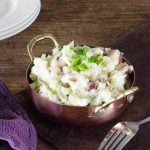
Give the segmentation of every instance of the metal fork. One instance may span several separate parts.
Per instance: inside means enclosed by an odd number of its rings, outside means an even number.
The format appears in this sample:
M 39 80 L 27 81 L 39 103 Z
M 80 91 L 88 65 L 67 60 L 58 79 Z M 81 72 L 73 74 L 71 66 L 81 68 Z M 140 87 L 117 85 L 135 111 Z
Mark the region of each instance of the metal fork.
M 150 121 L 150 116 L 140 121 L 134 122 L 126 122 L 126 121 L 118 123 L 110 130 L 100 145 L 98 149 L 99 150 L 122 150 L 125 145 L 131 140 L 134 135 L 138 132 L 139 128 L 140 125 Z

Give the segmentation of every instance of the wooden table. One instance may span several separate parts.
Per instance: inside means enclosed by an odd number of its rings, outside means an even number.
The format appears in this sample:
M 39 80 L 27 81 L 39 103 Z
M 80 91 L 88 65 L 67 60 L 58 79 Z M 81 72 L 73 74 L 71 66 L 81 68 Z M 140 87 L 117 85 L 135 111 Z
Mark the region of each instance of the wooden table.
M 42 4 L 42 9 L 40 14 L 38 18 L 29 28 L 13 37 L 2 41 L 0 41 L 0 75 L 4 80 L 10 89 L 14 94 L 23 90 L 27 88 L 26 79 L 25 77 L 26 69 L 30 61 L 29 57 L 27 53 L 26 46 L 29 40 L 34 36 L 43 33 L 47 32 L 51 33 L 56 37 L 61 46 L 68 43 L 72 40 L 79 44 L 95 45 L 100 46 L 106 46 L 111 43 L 124 34 L 138 26 L 149 22 L 150 18 L 150 4 L 149 0 L 120 0 L 122 1 L 114 0 L 77 0 L 41 0 Z M 35 55 L 38 55 L 54 46 L 47 41 L 43 42 L 45 43 L 41 42 L 35 51 Z M 42 141 L 39 141 L 38 145 L 38 149 L 51 150 L 50 145 L 48 145 Z
M 149 22 L 150 18 L 150 4 L 149 0 L 120 0 L 122 1 L 114 0 L 108 0 L 110 1 L 102 0 L 67 0 L 42 0 L 42 9 L 40 14 L 37 20 L 27 29 L 21 33 L 11 38 L 1 41 L 0 42 L 0 75 L 5 81 L 10 89 L 15 93 L 27 87 L 26 82 L 25 76 L 26 68 L 30 60 L 27 53 L 26 46 L 29 40 L 34 36 L 43 33 L 47 32 L 51 33 L 56 36 L 57 40 L 61 45 L 66 44 L 73 40 L 77 43 L 81 44 L 96 45 L 105 46 L 109 44 L 122 35 L 136 27 L 142 24 Z M 46 49 L 52 46 L 47 42 L 45 43 L 41 43 L 39 46 L 36 54 L 42 53 Z

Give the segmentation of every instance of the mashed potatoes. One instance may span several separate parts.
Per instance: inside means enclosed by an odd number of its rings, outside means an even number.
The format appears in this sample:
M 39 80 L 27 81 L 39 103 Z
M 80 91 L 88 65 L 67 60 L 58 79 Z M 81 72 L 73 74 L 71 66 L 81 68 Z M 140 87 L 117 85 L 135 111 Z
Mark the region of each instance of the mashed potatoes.
M 122 93 L 125 89 L 125 85 L 127 81 L 127 75 L 133 71 L 133 66 L 131 66 L 122 60 L 123 54 L 118 49 L 114 50 L 109 48 L 105 48 L 101 47 L 91 48 L 87 46 L 75 46 L 73 41 L 70 44 L 66 45 L 61 49 L 56 48 L 52 50 L 52 55 L 48 55 L 44 54 L 40 57 L 34 58 L 34 64 L 31 70 L 30 78 L 33 82 L 30 84 L 31 88 L 39 92 L 42 96 L 47 97 L 52 101 L 58 103 L 67 105 L 80 106 L 95 105 L 99 105 L 108 101 L 112 98 Z

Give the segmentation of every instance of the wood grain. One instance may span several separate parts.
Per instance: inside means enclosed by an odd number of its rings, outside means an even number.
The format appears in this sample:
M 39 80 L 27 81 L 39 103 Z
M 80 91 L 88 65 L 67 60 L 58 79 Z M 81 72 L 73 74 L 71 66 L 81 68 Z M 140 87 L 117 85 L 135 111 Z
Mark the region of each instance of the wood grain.
M 42 33 L 49 32 L 56 36 L 59 43 L 62 45 L 66 44 L 72 40 L 73 40 L 77 43 L 82 44 L 92 45 L 107 46 L 115 40 L 122 35 L 138 26 L 149 22 L 150 18 L 150 4 L 149 0 L 119 0 L 111 0 L 107 1 L 103 0 L 77 0 L 42 0 L 42 9 L 40 14 L 38 18 L 29 28 L 13 37 L 2 41 L 0 41 L 0 75 L 4 80 L 14 94 L 26 88 L 27 87 L 25 77 L 26 67 L 30 61 L 26 50 L 26 46 L 29 40 L 34 36 Z M 45 50 L 52 48 L 52 44 L 45 42 L 47 43 L 42 43 L 37 47 L 36 55 L 40 54 Z

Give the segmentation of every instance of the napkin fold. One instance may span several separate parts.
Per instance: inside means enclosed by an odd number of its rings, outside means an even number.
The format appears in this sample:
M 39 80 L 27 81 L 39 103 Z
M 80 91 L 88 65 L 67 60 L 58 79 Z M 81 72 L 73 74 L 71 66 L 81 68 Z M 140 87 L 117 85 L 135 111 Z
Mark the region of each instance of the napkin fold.
M 2 80 L 0 80 L 0 150 L 35 150 L 36 148 L 37 142 L 37 138 L 36 131 L 32 123 L 29 119 L 26 113 L 22 107 L 17 103 L 16 102 L 14 97 L 6 86 Z

